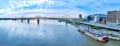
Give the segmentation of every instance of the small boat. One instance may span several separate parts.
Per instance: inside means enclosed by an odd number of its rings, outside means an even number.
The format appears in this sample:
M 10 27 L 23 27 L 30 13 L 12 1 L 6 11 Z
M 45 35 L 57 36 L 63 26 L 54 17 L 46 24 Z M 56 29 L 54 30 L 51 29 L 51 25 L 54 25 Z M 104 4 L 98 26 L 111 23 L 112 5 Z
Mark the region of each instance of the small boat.
M 82 27 L 81 27 L 77 30 L 80 32 L 84 33 L 85 31 L 86 30 Z
M 78 31 L 84 33 L 84 31 L 80 29 L 78 29 Z
M 105 35 L 96 34 L 88 31 L 83 32 L 90 37 L 101 42 L 107 42 L 108 41 L 108 37 Z

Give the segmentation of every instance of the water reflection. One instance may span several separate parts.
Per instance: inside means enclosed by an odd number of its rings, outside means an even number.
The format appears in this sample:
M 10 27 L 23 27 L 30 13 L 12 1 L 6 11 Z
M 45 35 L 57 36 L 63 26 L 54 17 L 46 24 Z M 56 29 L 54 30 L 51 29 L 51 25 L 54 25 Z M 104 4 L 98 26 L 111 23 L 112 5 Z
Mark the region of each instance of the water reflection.
M 118 41 L 111 40 L 107 43 L 101 43 L 95 40 L 94 40 L 87 36 L 77 31 L 77 30 L 78 29 L 73 26 L 69 24 L 68 24 L 66 28 L 66 23 L 62 22 L 61 23 L 55 20 L 40 20 L 40 24 L 38 25 L 36 22 L 36 20 L 31 20 L 29 24 L 26 23 L 26 21 L 21 22 L 19 21 L 0 21 L 0 46 L 114 46 L 112 45 L 119 46 L 120 44 L 120 42 Z

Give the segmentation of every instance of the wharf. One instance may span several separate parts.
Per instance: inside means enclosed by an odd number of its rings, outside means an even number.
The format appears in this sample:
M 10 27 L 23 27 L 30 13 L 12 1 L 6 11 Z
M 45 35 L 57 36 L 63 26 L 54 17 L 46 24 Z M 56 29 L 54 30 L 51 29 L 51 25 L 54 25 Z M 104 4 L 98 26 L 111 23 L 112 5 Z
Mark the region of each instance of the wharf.
M 108 25 L 96 23 L 89 22 L 91 23 L 85 22 L 80 22 L 81 24 L 90 25 L 95 25 L 103 28 L 107 28 L 108 30 L 112 30 L 120 32 L 120 26 L 114 25 Z

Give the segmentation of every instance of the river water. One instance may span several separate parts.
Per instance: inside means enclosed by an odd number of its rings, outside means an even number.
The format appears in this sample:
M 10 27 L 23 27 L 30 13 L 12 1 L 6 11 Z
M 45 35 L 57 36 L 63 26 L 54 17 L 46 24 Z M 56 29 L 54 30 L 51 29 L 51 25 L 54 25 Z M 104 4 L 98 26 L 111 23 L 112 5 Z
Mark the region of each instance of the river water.
M 106 43 L 102 43 L 95 40 L 89 37 L 84 34 L 77 31 L 77 28 L 69 24 L 66 26 L 67 25 L 63 22 L 59 22 L 55 20 L 40 20 L 40 24 L 38 25 L 35 20 L 30 21 L 29 25 L 25 20 L 24 22 L 16 21 L 8 20 L 10 21 L 0 21 L 0 46 L 120 46 L 120 41 L 112 40 L 108 40 L 110 41 Z

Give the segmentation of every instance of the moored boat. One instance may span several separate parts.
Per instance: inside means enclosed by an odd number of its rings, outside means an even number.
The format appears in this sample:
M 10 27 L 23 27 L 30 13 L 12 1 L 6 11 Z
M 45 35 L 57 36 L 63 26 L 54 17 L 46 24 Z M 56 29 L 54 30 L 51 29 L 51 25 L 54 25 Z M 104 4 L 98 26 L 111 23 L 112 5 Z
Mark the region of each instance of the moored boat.
M 85 31 L 85 34 L 92 38 L 101 42 L 107 42 L 108 41 L 108 37 L 105 35 L 96 34 L 88 31 Z
M 78 29 L 78 31 L 84 33 L 84 31 L 80 29 Z

